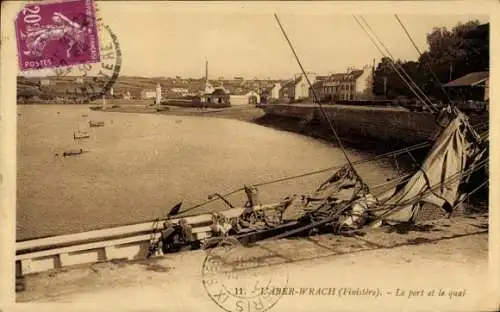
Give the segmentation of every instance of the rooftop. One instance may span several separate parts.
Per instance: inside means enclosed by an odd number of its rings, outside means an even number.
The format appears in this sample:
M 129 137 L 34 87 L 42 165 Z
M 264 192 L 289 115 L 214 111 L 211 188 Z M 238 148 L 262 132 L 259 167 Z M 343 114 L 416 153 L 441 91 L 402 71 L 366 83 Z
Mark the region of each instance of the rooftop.
M 444 87 L 455 87 L 472 86 L 476 86 L 480 85 L 489 78 L 489 73 L 488 71 L 485 71 L 481 72 L 476 72 L 470 73 L 455 80 L 451 81 L 444 85 Z

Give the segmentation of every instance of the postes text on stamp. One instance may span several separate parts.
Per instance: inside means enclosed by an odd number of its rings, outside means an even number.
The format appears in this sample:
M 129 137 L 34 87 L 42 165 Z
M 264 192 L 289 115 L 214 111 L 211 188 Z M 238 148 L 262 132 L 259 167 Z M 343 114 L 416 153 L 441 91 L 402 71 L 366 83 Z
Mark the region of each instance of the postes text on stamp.
M 68 0 L 55 2 L 39 2 L 26 5 L 17 16 L 15 23 L 19 65 L 21 71 L 84 64 L 95 63 L 100 61 L 99 41 L 95 15 L 95 9 L 93 0 Z

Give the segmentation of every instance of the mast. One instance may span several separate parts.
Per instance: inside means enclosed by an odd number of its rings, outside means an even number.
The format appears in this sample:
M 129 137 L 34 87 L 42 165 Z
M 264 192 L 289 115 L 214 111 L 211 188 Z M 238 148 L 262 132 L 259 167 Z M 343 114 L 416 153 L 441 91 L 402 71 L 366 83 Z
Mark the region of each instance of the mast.
M 340 138 L 335 128 L 334 123 L 329 117 L 326 113 L 317 95 L 315 90 L 312 86 L 312 84 L 308 76 L 299 59 L 297 54 L 280 21 L 276 13 L 274 15 L 277 22 L 299 66 L 313 95 L 314 101 L 318 103 L 320 111 L 327 122 L 339 146 L 342 151 L 351 171 L 352 171 L 356 178 L 364 187 L 368 187 L 361 177 L 357 171 L 349 158 Z

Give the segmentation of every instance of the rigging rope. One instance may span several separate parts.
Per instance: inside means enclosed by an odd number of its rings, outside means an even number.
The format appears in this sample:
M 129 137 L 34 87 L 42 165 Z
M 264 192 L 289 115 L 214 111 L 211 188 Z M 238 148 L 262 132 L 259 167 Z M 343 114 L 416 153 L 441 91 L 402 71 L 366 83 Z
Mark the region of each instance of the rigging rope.
M 398 211 L 413 203 L 418 200 L 419 201 L 425 198 L 434 194 L 433 192 L 438 189 L 445 185 L 455 182 L 460 179 L 465 175 L 475 172 L 482 168 L 486 166 L 488 159 L 485 159 L 475 166 L 465 170 L 457 172 L 451 176 L 443 182 L 439 182 L 420 193 L 408 199 L 401 203 L 388 205 L 384 205 L 384 207 L 392 207 L 392 209 L 381 215 L 376 219 L 381 219 Z
M 409 75 L 403 67 L 402 65 L 396 62 L 396 63 L 401 71 L 405 76 L 407 79 L 420 94 L 424 99 L 428 101 L 427 105 L 428 104 L 432 107 L 433 107 L 433 103 L 432 102 L 427 96 L 418 86 Z M 372 28 L 364 18 L 365 17 L 361 16 L 360 17 L 365 24 L 380 44 L 388 54 L 394 62 L 394 57 L 389 50 L 385 45 L 380 39 Z
M 349 166 L 360 182 L 366 186 L 358 173 L 354 168 L 354 164 L 359 164 L 375 160 L 381 158 L 408 152 L 414 149 L 425 147 L 431 145 L 427 142 L 418 144 L 408 148 L 397 151 L 379 155 L 371 159 L 355 162 L 351 162 L 339 137 L 335 129 L 334 124 L 330 119 L 324 110 L 310 81 L 291 43 L 276 13 L 274 15 L 276 20 L 293 54 L 313 94 L 315 100 L 318 104 L 320 110 L 326 120 L 346 159 Z M 427 96 L 417 86 L 401 66 L 400 65 L 402 71 L 409 79 L 413 84 L 431 104 L 430 108 L 401 74 L 395 66 L 392 55 L 378 37 L 370 26 L 362 16 L 361 17 L 364 22 L 391 57 L 391 65 L 400 78 L 405 82 L 412 91 L 430 110 L 435 112 L 435 110 Z M 341 168 L 343 166 L 336 166 L 294 176 L 282 178 L 252 185 L 257 187 L 299 178 L 332 170 Z M 385 56 L 384 52 L 380 48 L 356 17 L 357 16 L 352 15 L 358 24 L 365 32 L 382 55 Z M 180 213 L 185 213 L 196 208 L 197 208 L 218 200 L 218 197 L 201 203 L 184 210 Z M 221 196 L 226 197 L 232 195 L 245 189 L 244 188 L 240 188 Z
M 261 240 L 261 242 L 264 241 L 279 239 L 303 232 L 303 231 L 314 228 L 332 221 L 349 207 L 354 201 L 354 199 L 351 199 L 338 207 L 336 212 L 330 216 L 320 221 L 314 222 L 309 224 L 287 232 Z M 405 206 L 394 205 L 394 208 L 383 214 L 370 223 L 373 224 L 389 214 L 395 213 L 397 209 L 401 209 L 405 207 Z M 438 188 L 445 184 L 451 183 L 450 178 L 443 183 L 438 183 L 432 187 L 434 188 Z M 475 171 L 479 169 L 479 167 L 468 169 L 468 171 Z M 380 207 L 373 209 L 369 209 L 369 211 L 374 211 L 382 209 Z M 417 198 L 424 193 L 416 195 L 413 199 Z M 457 175 L 462 176 L 460 171 Z
M 414 89 L 417 90 L 423 98 L 429 102 L 428 104 L 432 106 L 432 101 L 427 96 L 418 86 L 413 80 L 400 63 L 396 63 L 401 71 L 412 85 L 416 88 Z M 377 34 L 363 16 L 360 16 L 360 17 L 368 28 L 373 34 L 373 35 L 384 49 L 387 53 L 392 59 L 394 62 L 394 57 L 387 47 L 377 35 Z
M 433 61 L 429 54 L 428 55 L 429 62 L 428 66 L 431 73 L 436 80 L 444 94 L 447 98 L 449 102 L 450 103 L 451 103 L 451 99 L 448 93 L 445 89 L 443 85 L 438 78 L 436 73 L 432 70 L 432 66 L 430 65 L 434 62 Z M 407 29 L 404 25 L 396 13 L 395 17 L 403 29 L 405 33 L 419 54 L 421 58 L 423 58 L 423 54 L 422 53 L 414 41 L 412 37 L 409 33 Z
M 459 201 L 453 206 L 453 210 L 459 205 L 462 203 L 475 193 L 488 184 L 489 180 L 490 179 L 487 179 L 484 181 L 478 186 L 471 191 L 466 194 L 466 196 Z
M 365 159 L 352 162 L 353 165 L 359 165 L 390 157 L 407 153 L 416 150 L 431 146 L 430 142 L 423 142 L 405 148 L 377 155 L 370 158 Z M 259 187 L 273 184 L 289 180 L 292 180 L 308 176 L 327 172 L 329 171 L 338 170 L 346 165 L 344 164 L 339 165 L 317 170 L 297 175 L 286 177 L 276 179 L 260 183 L 254 184 L 251 186 Z M 180 212 L 183 214 L 194 209 L 198 208 L 213 202 L 219 200 L 219 198 L 215 198 L 195 205 L 186 209 Z M 226 194 L 222 195 L 222 197 L 230 196 L 244 190 L 244 188 L 240 188 L 230 192 Z M 372 188 L 377 188 L 382 185 L 377 185 Z
M 329 127 L 332 132 L 348 163 L 351 169 L 361 183 L 366 186 L 361 177 L 355 169 L 347 154 L 347 153 L 335 129 L 333 121 L 329 118 L 320 102 L 314 89 L 299 59 L 295 50 L 282 25 L 276 13 L 274 15 L 277 22 L 284 36 L 287 41 L 303 74 L 316 101 L 323 116 L 328 123 Z
M 389 63 L 395 72 L 400 78 L 404 83 L 406 83 L 409 88 L 414 94 L 417 98 L 425 104 L 425 102 L 422 98 L 401 74 L 395 65 L 394 60 L 388 57 L 390 59 Z M 383 57 L 387 57 L 387 56 L 378 45 L 358 19 L 353 14 L 353 16 L 355 20 L 361 28 L 368 36 L 377 49 L 382 55 Z
M 430 142 L 423 142 L 418 144 L 402 149 L 382 154 L 369 158 L 352 162 L 353 165 L 358 165 L 370 162 L 381 159 L 399 155 L 403 154 L 430 146 Z M 272 184 L 285 181 L 299 178 L 311 175 L 318 174 L 342 168 L 345 164 L 339 165 L 302 174 L 288 177 L 281 178 L 261 183 L 255 184 L 252 186 L 258 187 Z
M 411 84 L 407 81 L 396 67 L 394 60 L 392 58 L 388 58 L 391 59 L 389 63 L 395 72 L 406 85 L 407 85 L 411 92 L 413 92 L 416 97 L 430 110 L 435 112 L 435 109 L 427 104 L 425 99 L 422 98 L 422 95 L 419 94 Z M 382 56 L 387 57 L 387 56 L 382 50 L 369 33 L 357 18 L 353 14 L 353 16 L 355 20 L 361 28 L 368 36 L 377 49 L 382 55 Z

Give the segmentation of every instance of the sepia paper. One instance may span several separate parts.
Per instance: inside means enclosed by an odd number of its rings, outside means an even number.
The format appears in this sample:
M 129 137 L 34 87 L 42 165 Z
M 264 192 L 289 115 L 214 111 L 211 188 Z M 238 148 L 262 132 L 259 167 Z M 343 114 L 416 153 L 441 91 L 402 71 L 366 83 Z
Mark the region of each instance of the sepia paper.
M 489 101 L 496 101 L 497 55 L 498 2 L 493 1 L 377 2 L 373 1 L 277 2 L 199 2 L 66 0 L 62 1 L 2 2 L 1 67 L 1 212 L 0 311 L 48 310 L 95 311 L 119 310 L 144 311 L 325 311 L 406 310 L 493 311 L 499 309 L 498 290 L 497 192 L 489 191 L 489 213 L 480 217 L 460 216 L 442 219 L 403 233 L 369 230 L 366 235 L 345 236 L 310 232 L 311 236 L 271 240 L 247 248 L 228 240 L 233 247 L 192 250 L 145 258 L 143 245 L 132 255 L 126 253 L 136 247 L 136 236 L 148 240 L 146 225 L 159 229 L 172 206 L 196 216 L 234 207 L 260 207 L 286 198 L 302 208 L 301 193 L 320 197 L 321 192 L 314 192 L 333 172 L 293 179 L 281 179 L 369 158 L 381 144 L 367 138 L 366 142 L 344 143 L 345 133 L 372 113 L 351 110 L 352 123 L 337 123 L 315 138 L 304 131 L 323 113 L 319 109 L 303 115 L 301 107 L 315 105 L 309 79 L 341 73 L 373 73 L 384 54 L 396 60 L 414 61 L 429 48 L 426 36 L 437 27 L 452 28 L 473 20 L 489 25 Z M 262 98 L 273 99 L 272 86 L 301 80 L 304 85 L 293 92 L 311 92 L 309 97 L 297 105 L 294 128 L 254 121 L 273 111 Z M 359 167 L 359 174 L 369 186 L 381 184 L 397 173 L 399 163 L 390 161 L 376 167 Z M 391 136 L 391 130 L 405 123 L 395 115 L 366 129 L 367 137 Z M 496 132 L 492 130 L 488 186 L 490 191 L 497 188 Z M 193 108 L 167 104 L 175 98 L 201 98 Z M 495 130 L 499 108 L 492 104 L 483 116 Z M 121 243 L 114 245 L 101 244 L 102 233 Z M 343 142 L 332 147 L 330 137 L 337 138 L 337 126 Z M 231 272 L 224 271 L 230 258 L 235 261 Z M 125 229 L 138 234 L 132 239 L 120 230 Z M 61 252 L 51 255 L 54 243 Z M 401 131 L 401 137 L 419 136 Z M 196 207 L 209 198 L 206 208 Z M 372 40 L 383 42 L 377 50 Z M 57 96 L 45 98 L 51 89 Z M 86 248 L 74 243 L 85 240 Z M 352 218 L 349 225 L 362 221 Z M 354 100 L 348 96 L 337 101 Z

